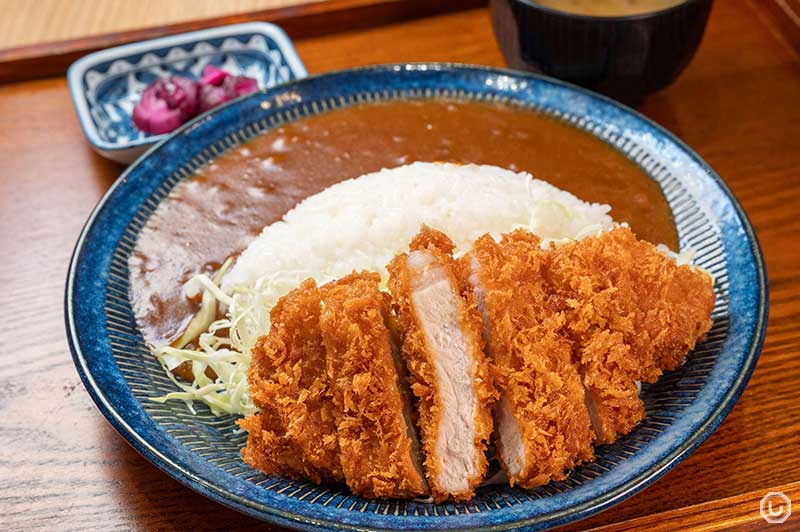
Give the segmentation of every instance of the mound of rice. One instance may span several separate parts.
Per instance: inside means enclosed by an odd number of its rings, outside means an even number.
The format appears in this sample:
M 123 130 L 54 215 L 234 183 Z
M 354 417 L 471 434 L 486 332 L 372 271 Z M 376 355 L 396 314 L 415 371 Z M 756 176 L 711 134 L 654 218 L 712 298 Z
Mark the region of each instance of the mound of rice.
M 193 280 L 186 289 L 190 293 L 202 287 L 212 290 L 227 309 L 227 319 L 215 322 L 208 333 L 201 336 L 199 350 L 157 349 L 156 354 L 166 367 L 172 367 L 185 360 L 192 360 L 197 380 L 191 386 L 175 381 L 184 390 L 161 399 L 201 400 L 212 407 L 212 411 L 242 414 L 253 409 L 246 391 L 246 372 L 250 350 L 258 338 L 269 330 L 269 312 L 280 297 L 309 277 L 321 284 L 357 270 L 377 270 L 386 279 L 385 266 L 395 254 L 406 249 L 410 240 L 423 223 L 445 232 L 454 240 L 457 252 L 465 252 L 476 238 L 488 232 L 496 237 L 515 228 L 527 228 L 546 241 L 581 238 L 610 228 L 612 224 L 608 205 L 590 204 L 526 173 L 517 173 L 494 166 L 419 162 L 366 175 L 339 183 L 301 202 L 278 222 L 266 227 L 241 255 L 223 279 L 220 292 L 206 279 Z M 202 378 L 207 365 L 219 376 L 215 383 Z M 213 334 L 226 328 L 229 337 Z

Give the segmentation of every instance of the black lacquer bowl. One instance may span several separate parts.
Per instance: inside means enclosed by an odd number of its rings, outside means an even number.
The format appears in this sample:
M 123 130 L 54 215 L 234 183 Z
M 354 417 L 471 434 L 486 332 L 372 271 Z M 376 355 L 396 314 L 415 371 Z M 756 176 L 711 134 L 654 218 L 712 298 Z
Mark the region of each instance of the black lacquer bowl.
M 646 95 L 666 87 L 682 72 L 692 59 L 702 38 L 713 0 L 689 0 L 670 8 L 634 16 L 600 17 L 575 14 L 544 7 L 530 0 L 491 0 L 492 21 L 496 37 L 507 63 L 513 68 L 546 74 L 602 93 L 632 106 L 640 105 Z

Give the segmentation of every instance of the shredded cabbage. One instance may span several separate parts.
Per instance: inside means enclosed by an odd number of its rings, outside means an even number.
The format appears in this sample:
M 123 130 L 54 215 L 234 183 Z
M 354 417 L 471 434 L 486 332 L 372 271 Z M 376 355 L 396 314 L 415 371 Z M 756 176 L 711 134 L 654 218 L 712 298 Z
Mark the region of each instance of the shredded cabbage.
M 246 415 L 256 409 L 248 392 L 247 372 L 255 343 L 270 328 L 270 312 L 281 297 L 310 277 L 320 285 L 349 273 L 352 269 L 378 271 L 386 282 L 385 264 L 398 252 L 403 250 L 423 222 L 448 233 L 462 253 L 477 237 L 487 232 L 497 236 L 518 227 L 537 233 L 546 245 L 551 242 L 558 244 L 600 233 L 614 226 L 607 205 L 590 204 L 528 175 L 487 166 L 417 163 L 341 182 L 301 202 L 280 221 L 267 227 L 240 256 L 228 274 L 229 260 L 213 278 L 198 274 L 185 285 L 186 293 L 202 293 L 201 310 L 175 345 L 151 349 L 178 390 L 153 399 L 157 401 L 182 400 L 194 414 L 193 402 L 204 402 L 214 414 Z M 193 381 L 187 384 L 174 376 L 172 370 L 186 361 L 191 362 Z M 661 250 L 680 261 L 691 262 L 691 255 L 677 255 Z M 226 318 L 211 322 L 221 310 Z M 185 348 L 192 340 L 196 348 Z
M 169 400 L 183 400 L 191 412 L 195 413 L 192 403 L 196 401 L 206 404 L 215 415 L 227 414 L 247 415 L 256 409 L 248 393 L 247 372 L 251 358 L 250 353 L 259 337 L 269 330 L 270 322 L 269 313 L 280 298 L 311 275 L 309 271 L 290 274 L 274 274 L 260 278 L 252 288 L 237 286 L 231 296 L 220 291 L 218 275 L 213 280 L 204 275 L 196 275 L 188 283 L 204 286 L 203 301 L 213 301 L 214 309 L 227 310 L 226 318 L 215 321 L 197 338 L 197 349 L 186 349 L 168 345 L 151 349 L 171 380 L 182 391 L 172 392 L 152 400 L 162 403 Z M 191 362 L 194 381 L 190 384 L 182 382 L 173 375 L 172 370 L 185 361 Z M 212 380 L 205 372 L 210 368 L 217 377 Z
M 183 400 L 192 414 L 196 413 L 191 402 L 198 401 L 205 403 L 215 415 L 226 414 L 246 415 L 255 409 L 248 392 L 247 373 L 250 361 L 250 350 L 235 346 L 230 338 L 218 333 L 225 330 L 235 330 L 228 319 L 214 320 L 218 310 L 235 305 L 235 300 L 220 290 L 219 283 L 232 262 L 229 257 L 211 280 L 205 275 L 195 275 L 190 282 L 203 287 L 201 308 L 188 325 L 186 330 L 172 346 L 152 347 L 153 353 L 170 379 L 181 391 L 170 393 L 152 400 L 162 403 L 171 400 Z M 191 362 L 193 380 L 191 384 L 183 383 L 175 377 L 172 370 L 184 362 Z M 198 347 L 194 349 L 185 349 L 186 345 L 195 340 Z M 214 379 L 208 375 L 207 370 L 213 372 Z

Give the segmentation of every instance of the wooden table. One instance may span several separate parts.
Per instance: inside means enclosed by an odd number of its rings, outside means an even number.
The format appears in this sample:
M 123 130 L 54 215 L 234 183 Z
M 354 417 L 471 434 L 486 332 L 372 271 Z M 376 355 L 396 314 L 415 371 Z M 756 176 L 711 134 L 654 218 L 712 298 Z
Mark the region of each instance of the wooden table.
M 304 4 L 314 0 L 224 0 L 191 0 L 191 10 L 187 9 L 188 1 L 138 0 L 134 2 L 123 0 L 40 0 L 33 2 L 20 2 L 16 0 L 0 0 L 0 12 L 14 12 L 14 17 L 0 17 L 0 49 L 52 42 L 53 40 L 99 35 L 104 33 L 134 29 L 245 12 Z M 42 16 L 46 13 L 58 13 L 58 16 Z
M 81 386 L 66 345 L 62 308 L 66 267 L 75 241 L 90 209 L 124 168 L 95 155 L 82 137 L 63 77 L 0 86 L 0 307 L 3 319 L 0 376 L 0 520 L 6 530 L 266 530 L 270 527 L 209 501 L 167 477 L 132 450 L 105 421 Z M 800 515 L 793 516 L 783 527 L 766 525 L 759 517 L 758 500 L 768 491 L 782 491 L 800 503 L 800 202 L 800 43 L 761 1 L 719 0 L 714 7 L 705 39 L 693 63 L 673 86 L 651 97 L 640 110 L 689 143 L 726 179 L 753 221 L 766 257 L 771 297 L 769 328 L 760 361 L 743 396 L 719 429 L 688 459 L 649 488 L 612 509 L 563 530 L 600 527 L 604 530 L 761 530 L 800 529 Z M 451 61 L 503 65 L 485 9 L 474 9 L 372 28 L 299 39 L 296 46 L 311 73 L 386 61 Z

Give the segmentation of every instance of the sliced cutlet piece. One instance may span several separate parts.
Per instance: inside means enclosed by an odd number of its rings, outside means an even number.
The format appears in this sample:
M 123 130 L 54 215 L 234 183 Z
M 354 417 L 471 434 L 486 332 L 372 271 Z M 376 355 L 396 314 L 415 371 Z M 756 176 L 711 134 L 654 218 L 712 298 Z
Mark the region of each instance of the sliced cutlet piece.
M 247 444 L 241 451 L 243 459 L 247 464 L 267 474 L 309 479 L 320 483 L 326 474 L 305 460 L 303 452 L 296 442 L 287 437 L 283 422 L 275 411 L 271 407 L 266 407 L 258 413 L 250 415 L 238 422 L 239 426 L 248 432 Z
M 596 436 L 594 444 L 611 443 L 619 437 L 631 431 L 645 416 L 645 406 L 639 395 L 639 386 L 635 377 L 637 366 L 631 352 L 631 347 L 620 333 L 607 330 L 598 330 L 593 334 L 575 339 L 573 343 L 573 358 L 579 370 L 586 393 L 586 404 L 589 411 Z M 565 333 L 565 337 L 570 337 L 570 333 Z
M 267 473 L 304 477 L 317 482 L 344 479 L 340 463 L 332 394 L 328 385 L 325 348 L 320 329 L 320 293 L 313 280 L 309 279 L 298 288 L 284 296 L 271 311 L 271 325 L 269 334 L 259 339 L 254 348 L 248 376 L 251 397 L 261 413 L 250 416 L 241 425 L 250 432 L 247 446 L 242 453 L 247 463 Z
M 323 304 L 320 323 L 327 352 L 327 369 L 333 392 L 341 460 L 346 482 L 355 494 L 372 498 L 408 498 L 426 494 L 427 490 L 422 469 L 417 438 L 414 427 L 412 405 L 397 346 L 388 295 L 379 290 L 380 276 L 376 273 L 355 273 L 321 287 Z
M 424 226 L 412 242 L 409 253 L 396 256 L 389 265 L 389 286 L 403 335 L 403 355 L 412 375 L 412 390 L 419 399 L 419 424 L 425 455 L 425 470 L 432 494 L 437 501 L 469 499 L 484 477 L 487 467 L 485 452 L 492 430 L 491 405 L 495 399 L 488 366 L 483 351 L 480 316 L 473 300 L 462 297 L 452 258 L 453 244 L 446 235 Z
M 567 314 L 565 332 L 575 344 L 577 361 L 581 368 L 599 442 L 610 442 L 631 430 L 644 415 L 635 381 L 654 382 L 663 372 L 683 364 L 686 356 L 709 330 L 714 302 L 713 281 L 709 275 L 691 266 L 678 264 L 651 244 L 637 239 L 629 228 L 620 226 L 608 232 L 550 249 L 546 274 L 552 290 L 550 306 Z
M 499 460 L 511 484 L 529 488 L 565 478 L 568 471 L 581 461 L 592 459 L 593 431 L 579 374 L 572 362 L 570 343 L 559 333 L 564 324 L 564 315 L 549 310 L 547 288 L 542 274 L 546 252 L 540 249 L 538 238 L 530 233 L 514 232 L 498 243 L 488 234 L 476 240 L 472 251 L 459 260 L 459 271 L 464 285 L 474 293 L 483 317 L 484 337 L 495 374 L 495 383 L 501 398 L 495 406 L 495 439 Z

